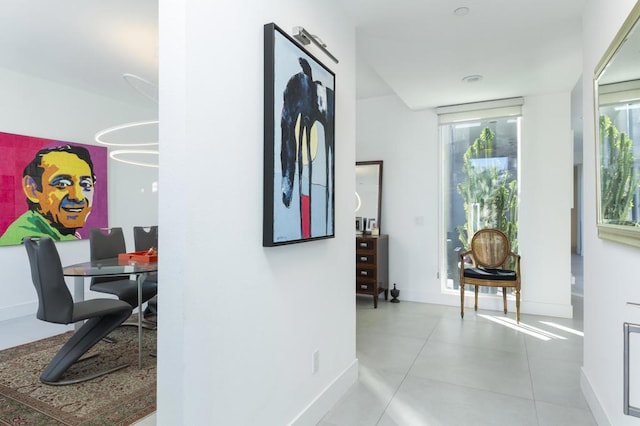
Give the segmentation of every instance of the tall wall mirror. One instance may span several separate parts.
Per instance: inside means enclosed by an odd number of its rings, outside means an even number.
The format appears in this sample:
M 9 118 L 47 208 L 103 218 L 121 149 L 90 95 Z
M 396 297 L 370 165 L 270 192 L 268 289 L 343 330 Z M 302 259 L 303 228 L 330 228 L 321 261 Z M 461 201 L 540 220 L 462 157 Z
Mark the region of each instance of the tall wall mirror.
M 640 248 L 640 54 L 640 30 L 638 20 L 640 16 L 640 2 L 638 2 L 616 36 L 595 70 L 594 81 L 596 153 L 598 165 L 597 170 L 597 224 L 599 237 Z
M 382 181 L 383 161 L 362 161 L 356 163 L 356 188 L 355 201 L 356 233 L 375 234 L 379 233 L 381 229 L 381 209 Z

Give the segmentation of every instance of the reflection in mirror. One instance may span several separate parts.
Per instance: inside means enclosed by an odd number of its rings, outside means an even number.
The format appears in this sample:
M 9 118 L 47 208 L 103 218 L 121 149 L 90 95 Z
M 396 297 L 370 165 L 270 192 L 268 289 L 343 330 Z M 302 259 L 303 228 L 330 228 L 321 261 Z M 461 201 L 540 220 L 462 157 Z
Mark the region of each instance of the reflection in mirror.
M 366 161 L 362 162 L 356 162 L 356 188 L 355 201 L 356 233 L 379 233 L 381 226 L 380 217 L 381 207 L 382 167 L 383 161 Z
M 634 8 L 596 69 L 594 86 L 596 103 L 595 113 L 598 166 L 597 170 L 598 220 L 598 231 L 600 238 L 613 240 L 627 244 L 640 247 L 640 59 L 638 53 L 640 49 L 640 30 L 637 23 L 640 12 L 640 2 Z

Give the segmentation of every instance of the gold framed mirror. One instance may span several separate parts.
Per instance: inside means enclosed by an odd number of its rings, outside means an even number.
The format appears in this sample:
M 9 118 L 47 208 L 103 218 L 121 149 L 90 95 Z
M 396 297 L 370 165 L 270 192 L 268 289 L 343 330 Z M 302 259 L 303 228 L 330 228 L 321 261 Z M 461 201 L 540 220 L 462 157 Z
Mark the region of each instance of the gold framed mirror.
M 356 224 L 355 226 L 357 234 L 375 234 L 380 232 L 381 226 L 381 205 L 382 183 L 382 171 L 383 161 L 364 161 L 356 162 L 356 204 L 355 208 Z
M 596 157 L 597 164 L 596 171 L 597 225 L 599 237 L 640 248 L 640 57 L 637 53 L 640 49 L 640 30 L 638 22 L 640 15 L 640 0 L 636 4 L 597 66 L 594 75 L 594 93 Z

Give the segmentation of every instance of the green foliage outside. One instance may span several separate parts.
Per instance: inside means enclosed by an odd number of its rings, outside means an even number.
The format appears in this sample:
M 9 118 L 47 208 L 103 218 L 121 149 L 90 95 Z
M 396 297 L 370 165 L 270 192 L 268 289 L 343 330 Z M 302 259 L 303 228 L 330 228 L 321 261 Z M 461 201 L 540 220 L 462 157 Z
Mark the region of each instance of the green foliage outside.
M 599 121 L 600 139 L 600 172 L 601 194 L 601 212 L 604 223 L 631 225 L 638 226 L 638 223 L 628 221 L 630 211 L 633 206 L 633 198 L 638 188 L 638 180 L 634 168 L 633 142 L 627 134 L 618 130 L 607 115 L 602 114 Z
M 513 251 L 517 252 L 517 209 L 518 205 L 517 186 L 517 181 L 508 170 L 501 170 L 494 164 L 477 167 L 472 160 L 481 158 L 488 159 L 493 158 L 493 142 L 496 134 L 487 126 L 481 132 L 479 136 L 466 151 L 463 157 L 463 171 L 466 177 L 457 187 L 458 192 L 464 200 L 465 224 L 457 227 L 459 238 L 464 247 L 468 247 L 475 232 L 479 229 L 490 227 L 501 229 L 508 236 Z

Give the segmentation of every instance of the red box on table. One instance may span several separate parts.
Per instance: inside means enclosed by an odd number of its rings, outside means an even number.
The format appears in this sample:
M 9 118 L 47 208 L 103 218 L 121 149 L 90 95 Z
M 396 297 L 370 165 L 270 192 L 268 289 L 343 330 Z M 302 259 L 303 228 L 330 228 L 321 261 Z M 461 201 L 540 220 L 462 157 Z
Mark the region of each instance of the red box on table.
M 118 255 L 119 262 L 127 262 L 131 261 L 140 262 L 147 262 L 145 263 L 153 262 L 158 262 L 158 257 L 157 253 L 149 255 L 147 251 L 139 251 L 141 252 L 122 253 Z

